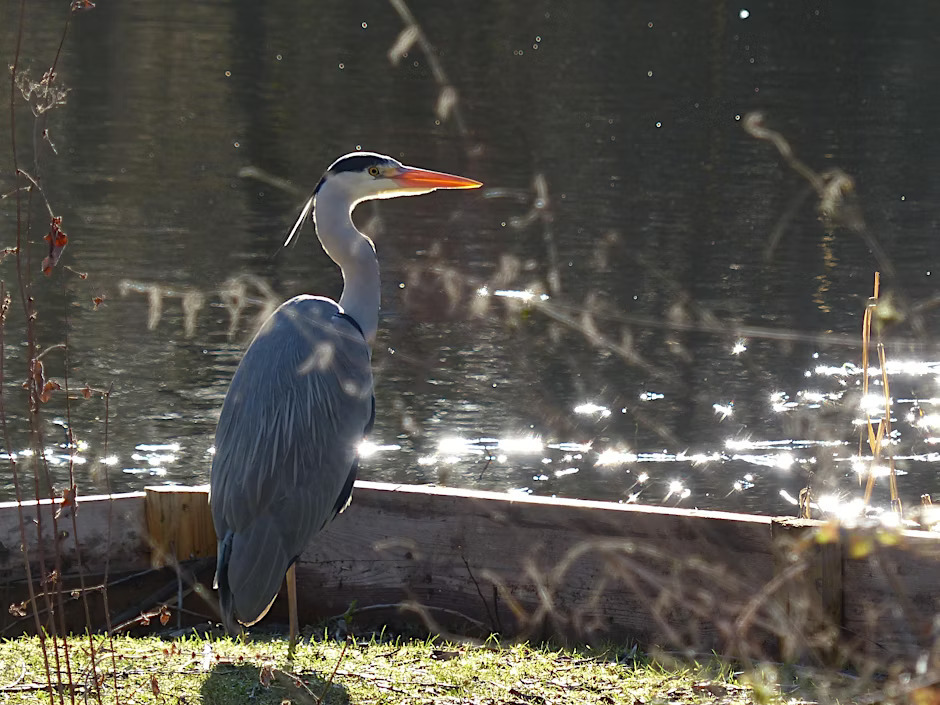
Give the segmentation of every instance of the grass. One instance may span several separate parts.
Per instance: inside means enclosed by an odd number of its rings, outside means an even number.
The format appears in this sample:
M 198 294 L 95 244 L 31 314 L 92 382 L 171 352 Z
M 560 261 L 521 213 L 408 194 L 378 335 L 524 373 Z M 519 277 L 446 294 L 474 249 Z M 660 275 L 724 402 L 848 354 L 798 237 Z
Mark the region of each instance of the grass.
M 394 703 L 457 705 L 512 705 L 692 703 L 776 703 L 785 701 L 771 689 L 757 689 L 735 681 L 727 666 L 695 664 L 665 667 L 617 651 L 567 650 L 518 644 L 505 648 L 444 643 L 436 640 L 315 641 L 299 645 L 293 663 L 287 661 L 285 639 L 266 639 L 245 643 L 229 638 L 206 638 L 195 635 L 175 639 L 115 637 L 113 653 L 106 637 L 95 637 L 98 654 L 98 685 L 91 675 L 88 637 L 70 638 L 71 679 L 64 672 L 60 681 L 66 685 L 51 698 L 54 703 L 73 701 L 67 684 L 71 682 L 75 702 L 98 702 L 98 688 L 102 703 L 142 704 L 147 703 L 299 703 L 313 705 L 326 692 L 325 703 Z M 0 642 L 0 703 L 50 703 L 39 639 L 24 637 Z

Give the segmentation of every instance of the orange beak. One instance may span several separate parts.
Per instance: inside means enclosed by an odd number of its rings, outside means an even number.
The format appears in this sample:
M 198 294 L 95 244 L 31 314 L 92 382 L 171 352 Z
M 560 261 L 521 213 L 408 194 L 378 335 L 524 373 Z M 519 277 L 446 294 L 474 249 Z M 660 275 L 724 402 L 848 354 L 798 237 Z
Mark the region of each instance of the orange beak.
M 454 189 L 469 189 L 482 187 L 482 183 L 472 179 L 440 172 L 432 171 L 411 167 L 403 167 L 402 172 L 392 178 L 407 188 L 426 189 L 437 189 L 441 188 Z

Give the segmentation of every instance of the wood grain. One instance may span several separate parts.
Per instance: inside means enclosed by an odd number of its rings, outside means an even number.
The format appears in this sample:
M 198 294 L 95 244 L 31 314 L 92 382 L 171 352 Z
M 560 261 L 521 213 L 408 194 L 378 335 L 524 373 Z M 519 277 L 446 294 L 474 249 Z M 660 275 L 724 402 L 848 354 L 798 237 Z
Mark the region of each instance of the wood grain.
M 145 515 L 151 555 L 151 566 L 157 568 L 172 565 L 176 562 L 214 556 L 217 548 L 217 541 L 208 502 L 208 495 L 203 487 L 160 486 L 145 488 Z

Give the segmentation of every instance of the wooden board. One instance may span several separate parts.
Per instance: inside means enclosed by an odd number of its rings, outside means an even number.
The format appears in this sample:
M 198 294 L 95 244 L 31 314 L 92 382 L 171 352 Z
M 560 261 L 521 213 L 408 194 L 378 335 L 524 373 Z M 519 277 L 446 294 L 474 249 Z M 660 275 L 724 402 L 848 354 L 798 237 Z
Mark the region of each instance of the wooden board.
M 940 537 L 933 533 L 851 529 L 811 521 L 439 488 L 358 482 L 351 507 L 314 540 L 297 562 L 301 618 L 308 622 L 348 612 L 357 626 L 422 626 L 432 631 L 484 636 L 493 631 L 509 637 L 537 639 L 554 636 L 577 643 L 608 640 L 699 652 L 713 650 L 737 657 L 823 659 L 882 669 L 895 660 L 911 661 L 932 645 L 930 626 L 940 603 Z M 150 529 L 145 522 L 147 500 L 143 493 L 80 499 L 73 529 L 71 507 L 58 518 L 64 587 L 71 589 L 78 560 L 74 535 L 87 573 L 148 571 L 154 545 L 184 546 L 184 555 L 206 555 L 213 550 L 206 487 L 150 489 Z M 41 545 L 48 578 L 56 548 L 51 519 L 59 507 L 44 503 L 0 503 L 0 596 L 6 606 L 25 599 L 25 565 L 20 547 L 21 514 L 35 582 L 40 580 L 39 549 Z M 175 591 L 175 572 L 164 569 L 112 586 L 112 618 L 134 613 L 134 599 L 176 602 L 164 596 Z M 189 609 L 212 615 L 211 559 L 203 560 Z M 265 624 L 286 620 L 286 600 L 278 600 Z M 21 629 L 22 623 L 0 616 L 0 631 Z M 94 627 L 104 621 L 103 606 L 92 606 Z M 81 615 L 66 623 L 82 625 Z
M 48 500 L 27 502 L 20 506 L 15 502 L 0 502 L 0 606 L 0 633 L 6 635 L 18 633 L 24 629 L 35 631 L 35 620 L 22 620 L 18 617 L 30 596 L 24 581 L 27 574 L 27 558 L 41 616 L 40 623 L 51 632 L 52 609 L 59 603 L 43 598 L 44 593 L 53 594 L 57 586 L 64 587 L 63 608 L 70 613 L 67 628 L 84 628 L 84 605 L 70 598 L 70 591 L 80 586 L 79 569 L 87 576 L 86 586 L 94 585 L 104 577 L 100 574 L 146 569 L 149 565 L 144 516 L 144 493 L 130 493 L 106 496 L 78 497 L 77 505 L 65 506 Z M 90 598 L 96 606 L 102 600 L 100 591 Z M 95 627 L 105 623 L 102 612 L 101 621 L 96 621 Z
M 49 500 L 24 502 L 20 511 L 16 502 L 0 502 L 0 581 L 24 578 L 23 535 L 31 565 L 36 573 L 43 558 L 50 567 L 56 554 L 54 537 L 56 529 L 62 558 L 61 573 L 77 572 L 79 557 L 87 572 L 102 572 L 107 562 L 117 570 L 135 570 L 148 566 L 144 506 L 144 492 L 97 496 L 78 497 L 77 506 L 64 507 Z
M 146 487 L 145 512 L 152 567 L 157 568 L 173 565 L 177 562 L 213 556 L 217 553 L 217 542 L 212 519 L 208 506 L 207 486 L 186 487 L 174 486 Z
M 844 640 L 856 652 L 864 653 L 875 662 L 882 662 L 888 656 L 903 656 L 912 660 L 936 648 L 936 616 L 940 610 L 940 538 L 935 532 L 907 531 L 894 534 L 871 530 L 848 535 L 843 538 L 844 602 Z
M 298 568 L 299 580 L 310 592 L 304 601 L 310 618 L 344 611 L 353 599 L 361 606 L 409 601 L 422 606 L 431 626 L 438 624 L 465 632 L 472 622 L 453 615 L 458 612 L 494 631 L 524 638 L 558 636 L 576 641 L 596 641 L 610 638 L 704 650 L 728 648 L 731 640 L 745 641 L 763 651 L 773 639 L 760 624 L 768 618 L 761 604 L 755 605 L 758 617 L 737 627 L 734 620 L 754 596 L 754 587 L 767 583 L 773 575 L 769 518 L 714 512 L 703 512 L 426 487 L 405 487 L 357 482 L 352 505 L 303 553 Z

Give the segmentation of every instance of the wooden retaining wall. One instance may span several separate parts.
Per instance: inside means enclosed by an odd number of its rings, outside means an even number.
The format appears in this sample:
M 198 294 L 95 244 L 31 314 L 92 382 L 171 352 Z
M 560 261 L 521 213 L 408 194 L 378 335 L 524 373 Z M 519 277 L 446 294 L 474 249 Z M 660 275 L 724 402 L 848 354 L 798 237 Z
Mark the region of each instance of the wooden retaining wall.
M 940 536 L 924 532 L 847 529 L 810 521 L 439 488 L 358 482 L 352 504 L 305 550 L 298 563 L 301 619 L 308 622 L 346 613 L 360 628 L 389 624 L 400 629 L 418 624 L 433 631 L 484 637 L 491 632 L 518 638 L 555 637 L 588 644 L 607 640 L 757 658 L 820 658 L 830 662 L 910 660 L 934 646 L 932 626 L 940 595 Z M 206 488 L 149 488 L 146 493 L 80 498 L 73 525 L 72 508 L 41 504 L 0 503 L 0 599 L 4 600 L 0 636 L 34 628 L 35 621 L 5 609 L 27 600 L 21 529 L 24 533 L 36 588 L 40 592 L 40 547 L 49 571 L 55 554 L 53 517 L 57 509 L 61 581 L 67 590 L 60 612 L 72 628 L 85 628 L 84 601 L 73 596 L 79 559 L 85 570 L 85 593 L 93 627 L 112 626 L 165 603 L 175 613 L 179 592 L 192 593 L 182 602 L 189 624 L 199 619 L 189 613 L 211 615 L 214 538 L 208 513 Z M 285 620 L 285 600 L 278 600 L 268 621 Z M 101 589 L 106 573 L 109 586 L 107 611 Z M 183 562 L 182 579 L 177 577 L 176 556 Z M 38 541 L 37 517 L 41 520 L 43 540 Z

